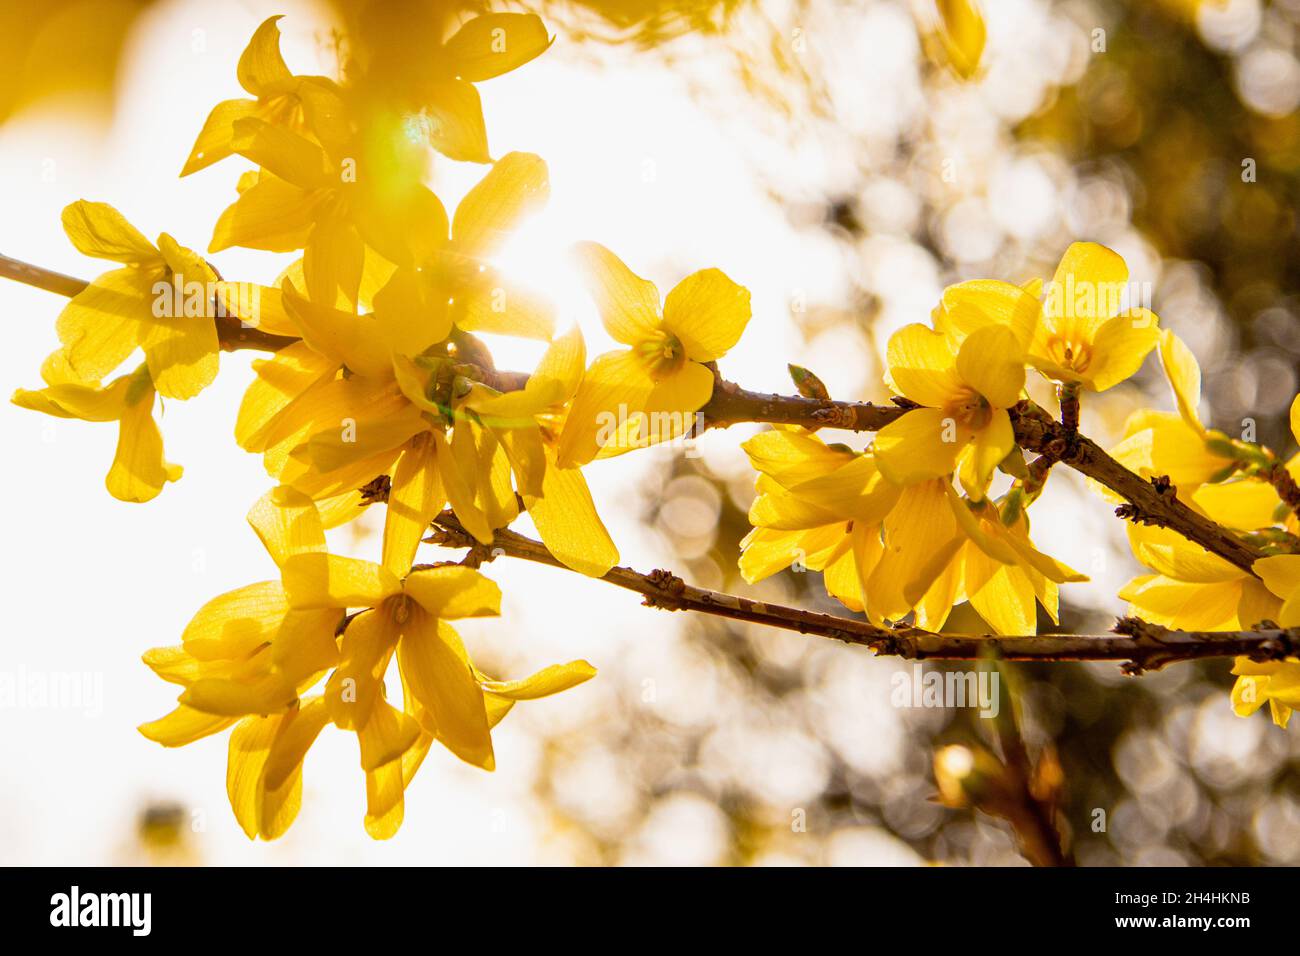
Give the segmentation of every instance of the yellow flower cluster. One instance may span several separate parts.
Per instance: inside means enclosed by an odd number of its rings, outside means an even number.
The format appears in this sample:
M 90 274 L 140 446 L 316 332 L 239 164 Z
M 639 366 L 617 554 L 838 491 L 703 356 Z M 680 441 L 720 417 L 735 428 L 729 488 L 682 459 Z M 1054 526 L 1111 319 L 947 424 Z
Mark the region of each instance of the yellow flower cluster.
M 1059 584 L 1085 578 L 1039 551 L 1030 543 L 1027 509 L 1041 491 L 1043 479 L 1031 477 L 1017 444 L 1009 410 L 1024 401 L 1027 368 L 1058 384 L 1064 396 L 1109 389 L 1134 374 L 1155 349 L 1173 390 L 1177 412 L 1141 409 L 1131 414 L 1113 458 L 1143 477 L 1167 476 L 1177 497 L 1208 518 L 1246 537 L 1266 555 L 1248 572 L 1165 528 L 1134 523 L 1127 529 L 1134 556 L 1153 573 L 1132 579 L 1121 592 L 1134 615 L 1170 628 L 1205 631 L 1246 630 L 1270 620 L 1287 627 L 1300 625 L 1300 552 L 1296 512 L 1281 499 L 1271 479 L 1279 469 L 1300 478 L 1300 454 L 1283 464 L 1265 447 L 1206 428 L 1199 419 L 1200 372 L 1192 353 L 1145 308 L 1123 308 L 1128 271 L 1119 255 L 1094 243 L 1076 243 L 1066 251 L 1049 285 L 1034 280 L 1021 286 L 990 280 L 966 281 L 946 289 L 929 325 L 907 325 L 892 336 L 887 347 L 887 381 L 898 395 L 917 406 L 881 429 L 863 452 L 826 443 L 801 427 L 760 434 L 744 445 L 758 477 L 740 568 L 750 582 L 791 566 L 822 572 L 827 593 L 877 622 L 910 620 L 927 629 L 941 629 L 955 604 L 966 600 L 995 634 L 1036 634 L 1038 605 L 1056 623 Z M 1300 700 L 1300 661 L 1257 663 L 1241 658 L 1232 704 L 1244 717 L 1268 702 L 1275 720 L 1283 726 Z M 988 490 L 998 469 L 1013 479 L 1003 496 L 991 500 Z M 1292 409 L 1292 429 L 1300 442 L 1300 395 Z
M 238 80 L 255 99 L 229 100 L 211 110 L 181 175 L 237 155 L 255 164 L 215 226 L 208 252 L 234 247 L 300 254 L 272 286 L 224 281 L 205 259 L 165 234 L 152 244 L 110 206 L 79 200 L 64 211 L 64 229 L 80 252 L 120 264 L 74 296 L 57 322 L 61 347 L 41 368 L 46 387 L 13 395 L 21 406 L 63 417 L 120 423 L 120 442 L 106 485 L 119 500 L 147 502 L 182 470 L 165 462 L 154 400 L 194 398 L 215 379 L 224 328 L 284 337 L 274 356 L 254 363 L 256 375 L 239 408 L 234 435 L 241 448 L 260 455 L 275 486 L 248 514 L 281 575 L 218 597 L 200 609 L 177 646 L 150 650 L 145 663 L 183 689 L 176 710 L 140 730 L 165 746 L 182 745 L 232 726 L 227 789 L 237 818 L 249 837 L 275 838 L 286 830 L 299 809 L 303 757 L 326 724 L 357 733 L 367 796 L 366 830 L 379 839 L 392 835 L 401 823 L 403 792 L 434 740 L 476 767 L 494 769 L 491 729 L 516 702 L 566 690 L 595 674 L 584 660 L 551 667 L 523 681 L 495 681 L 478 671 L 449 621 L 499 613 L 498 587 L 469 566 L 412 567 L 422 536 L 444 506 L 485 546 L 525 509 L 554 557 L 576 571 L 601 577 L 619 557 L 579 467 L 599 456 L 678 436 L 712 394 L 714 361 L 737 341 L 749 317 L 749 294 L 715 269 L 685 278 L 665 299 L 605 248 L 586 243 L 575 250 L 609 332 L 629 348 L 588 361 L 579 330 L 557 333 L 553 306 L 495 269 L 491 258 L 520 221 L 547 203 L 547 164 L 538 156 L 512 152 L 492 162 L 474 82 L 490 79 L 538 56 L 551 42 L 538 16 L 494 13 L 469 20 L 401 77 L 379 62 L 342 82 L 293 74 L 279 53 L 278 16 L 261 24 L 238 63 Z M 329 554 L 324 531 L 359 516 L 376 488 L 387 503 L 380 563 Z M 549 346 L 522 388 L 503 388 L 478 332 L 538 338 Z M 492 164 L 451 215 L 423 181 L 430 147 L 453 160 Z M 385 677 L 395 654 L 404 697 L 400 708 L 386 700 Z M 104 381 L 139 351 L 145 359 L 135 370 Z

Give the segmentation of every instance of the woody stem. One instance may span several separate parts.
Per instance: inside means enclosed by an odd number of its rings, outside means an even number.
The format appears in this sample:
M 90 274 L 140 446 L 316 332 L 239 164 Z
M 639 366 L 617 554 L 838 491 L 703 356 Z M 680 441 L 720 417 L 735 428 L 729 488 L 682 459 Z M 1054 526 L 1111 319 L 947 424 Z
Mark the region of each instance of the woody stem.
M 990 654 L 1014 661 L 1109 661 L 1121 663 L 1129 674 L 1155 670 L 1174 662 L 1223 657 L 1247 656 L 1257 660 L 1280 660 L 1300 651 L 1300 629 L 1269 628 L 1257 630 L 1221 632 L 1173 631 L 1129 617 L 1116 622 L 1114 634 L 1059 634 L 1016 636 L 940 634 L 909 626 L 881 626 L 865 621 L 764 602 L 689 585 L 675 574 L 662 569 L 644 573 L 625 567 L 613 567 L 600 580 L 642 595 L 644 605 L 669 610 L 683 610 L 821 636 L 871 648 L 876 654 L 919 660 L 979 660 Z M 449 509 L 436 516 L 427 542 L 449 548 L 470 550 L 465 561 L 474 566 L 504 556 L 569 570 L 544 544 L 505 528 L 497 531 L 490 545 L 481 543 L 467 531 Z

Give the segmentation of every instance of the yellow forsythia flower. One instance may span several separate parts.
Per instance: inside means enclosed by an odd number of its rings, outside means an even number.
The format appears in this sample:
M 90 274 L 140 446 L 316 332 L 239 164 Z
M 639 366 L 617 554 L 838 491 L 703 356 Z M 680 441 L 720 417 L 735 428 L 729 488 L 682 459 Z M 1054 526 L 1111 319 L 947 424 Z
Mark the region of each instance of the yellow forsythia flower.
M 693 416 L 712 396 L 714 373 L 702 363 L 716 361 L 737 343 L 751 316 L 750 293 L 716 269 L 701 270 L 683 279 L 667 296 L 661 308 L 658 290 L 652 283 L 637 276 L 609 250 L 597 243 L 583 242 L 575 250 L 607 332 L 617 341 L 629 347 L 600 355 L 590 366 L 574 399 L 556 453 L 562 468 L 589 463 L 605 445 L 620 450 L 678 437 L 692 425 Z
M 1246 717 L 1251 715 L 1267 701 L 1273 722 L 1283 728 L 1287 727 L 1293 710 L 1300 706 L 1300 662 L 1293 659 L 1282 661 L 1256 662 L 1244 657 L 1238 657 L 1231 672 L 1238 677 L 1231 694 L 1233 710 L 1239 716 Z
M 864 611 L 877 622 L 881 619 L 869 595 L 867 582 L 882 555 L 881 522 L 897 500 L 902 489 L 883 479 L 872 456 L 841 447 L 827 446 L 818 436 L 799 428 L 779 428 L 753 437 L 742 445 L 758 473 L 757 494 L 748 514 L 753 528 L 741 542 L 740 570 L 747 582 L 754 583 L 792 565 L 821 572 L 827 592 L 853 610 Z
M 1239 716 L 1249 716 L 1268 701 L 1272 718 L 1279 726 L 1286 727 L 1293 709 L 1300 706 L 1300 661 L 1289 659 L 1285 661 L 1255 662 L 1243 657 L 1236 660 L 1233 671 L 1238 678 L 1232 692 L 1233 709 Z M 1275 614 L 1264 615 L 1284 627 L 1300 627 L 1300 555 L 1286 554 L 1266 557 L 1254 563 L 1253 568 L 1270 592 L 1283 601 Z
M 995 632 L 1003 634 L 1036 633 L 1036 599 L 1056 621 L 1058 584 L 1087 578 L 1038 551 L 1028 539 L 1028 521 L 1022 512 L 1008 527 L 992 501 L 970 503 L 958 498 L 946 476 L 899 488 L 882 477 L 870 452 L 862 453 L 828 445 L 804 430 L 790 427 L 760 434 L 743 446 L 759 475 L 749 517 L 754 528 L 742 542 L 741 570 L 747 581 L 757 581 L 791 565 L 822 571 L 827 592 L 852 609 L 865 611 L 872 621 L 900 620 L 913 611 L 919 627 L 940 629 L 955 604 L 967 599 Z
M 914 323 L 895 332 L 887 346 L 887 381 L 897 393 L 925 407 L 910 411 L 880 430 L 873 445 L 883 473 L 897 484 L 908 485 L 949 474 L 957 469 L 963 487 L 972 498 L 982 498 L 998 464 L 1013 450 L 1016 441 L 1007 409 L 1018 401 L 1025 382 L 1024 351 L 1014 332 L 996 323 L 973 330 L 954 351 L 947 335 Z
M 998 504 L 987 498 L 966 502 L 946 480 L 921 483 L 908 488 L 885 524 L 886 554 L 870 584 L 885 602 L 892 593 L 893 606 L 915 606 L 918 624 L 934 631 L 941 628 L 953 606 L 966 600 L 995 633 L 1009 635 L 1037 633 L 1036 601 L 1054 622 L 1058 622 L 1058 584 L 1084 581 L 1088 578 L 1036 549 L 1030 540 L 1028 518 L 1021 510 L 1013 519 L 1005 518 Z M 944 510 L 940 497 L 946 498 L 949 507 Z
M 411 69 L 416 72 L 415 85 L 422 105 L 431 121 L 426 128 L 430 145 L 451 159 L 474 162 L 490 162 L 486 130 L 479 95 L 473 84 L 509 72 L 543 53 L 552 41 L 542 20 L 534 14 L 492 13 L 470 19 L 438 49 L 430 50 L 424 35 L 410 36 L 409 27 L 404 28 L 406 41 L 411 44 Z
M 69 301 L 57 321 L 57 331 L 72 372 L 84 381 L 98 380 L 116 370 L 138 348 L 143 349 L 155 388 L 162 396 L 183 400 L 195 396 L 214 380 L 218 369 L 219 342 L 214 319 L 215 271 L 199 256 L 163 232 L 154 246 L 111 205 L 80 200 L 64 208 L 62 220 L 65 231 L 75 247 L 85 255 L 123 263 L 123 267 L 101 275 Z
M 335 87 L 326 77 L 293 75 L 282 58 L 279 45 L 278 15 L 264 21 L 255 32 L 238 63 L 237 75 L 240 86 L 257 99 L 233 99 L 219 102 L 207 117 L 181 173 L 186 176 L 232 155 L 236 121 L 249 117 L 280 125 L 299 133 L 307 131 L 303 106 L 312 104 Z
M 367 791 L 366 829 L 377 839 L 394 835 L 402 820 L 404 791 L 435 738 L 467 760 L 492 769 L 490 730 L 516 702 L 554 694 L 589 679 L 595 671 L 583 660 L 550 667 L 522 681 L 492 682 L 473 667 L 448 619 L 498 613 L 500 593 L 494 584 L 471 569 L 455 567 L 419 571 L 400 581 L 380 566 L 327 554 L 321 518 L 308 498 L 284 487 L 269 492 L 250 510 L 249 521 L 282 572 L 282 580 L 255 584 L 224 594 L 205 605 L 184 632 L 181 646 L 148 651 L 144 659 L 161 677 L 184 688 L 175 711 L 140 728 L 144 735 L 167 746 L 180 746 L 236 724 L 230 743 L 228 791 L 236 817 L 249 837 L 276 838 L 288 829 L 300 807 L 302 762 L 312 743 L 328 723 L 357 732 Z M 384 700 L 383 676 L 396 649 L 407 698 L 400 710 Z M 340 650 L 336 637 L 347 607 L 371 608 L 349 621 Z M 337 664 L 322 694 L 302 696 Z
M 452 399 L 458 429 L 472 423 L 488 432 L 505 452 L 518 491 L 538 533 L 552 554 L 569 568 L 600 578 L 618 562 L 618 552 L 597 512 L 585 478 L 579 468 L 561 468 L 556 462 L 555 447 L 563 420 L 564 406 L 576 394 L 583 376 L 586 352 L 580 330 L 576 327 L 553 342 L 522 390 L 500 393 L 475 382 L 462 400 Z
M 126 502 L 146 502 L 156 497 L 165 483 L 178 480 L 184 469 L 164 461 L 162 436 L 152 415 L 156 394 L 147 367 L 142 366 L 133 373 L 120 376 L 106 386 L 82 381 L 72 374 L 64 353 L 56 352 L 43 364 L 42 373 L 48 386 L 40 391 L 17 389 L 11 399 L 15 405 L 55 416 L 97 422 L 118 421 L 119 437 L 114 460 L 106 478 L 106 487 L 112 496 Z
M 1130 602 L 1130 612 L 1162 626 L 1192 630 L 1245 630 L 1262 620 L 1275 618 L 1280 601 L 1255 577 L 1168 529 L 1131 523 L 1128 528 L 1129 542 L 1135 558 L 1156 573 L 1133 578 L 1120 592 L 1120 597 Z

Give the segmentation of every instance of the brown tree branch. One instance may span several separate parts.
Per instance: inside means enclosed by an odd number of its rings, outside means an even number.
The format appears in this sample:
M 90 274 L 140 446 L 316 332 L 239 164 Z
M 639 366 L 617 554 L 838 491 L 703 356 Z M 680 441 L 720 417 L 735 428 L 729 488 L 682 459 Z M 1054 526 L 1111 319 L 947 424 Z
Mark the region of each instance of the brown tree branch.
M 642 573 L 626 567 L 614 567 L 601 580 L 642 595 L 645 606 L 696 612 L 830 638 L 872 649 L 876 654 L 918 660 L 980 660 L 990 653 L 1010 661 L 1107 661 L 1121 663 L 1129 674 L 1158 669 L 1173 662 L 1245 655 L 1255 660 L 1279 660 L 1300 653 L 1300 630 L 1272 627 L 1236 632 L 1192 632 L 1171 630 L 1130 617 L 1119 620 L 1111 634 L 1013 636 L 939 634 L 908 626 L 882 627 L 869 622 L 769 603 L 695 587 L 665 569 Z M 427 543 L 469 551 L 468 561 L 475 565 L 505 556 L 568 570 L 542 543 L 507 529 L 497 531 L 491 546 L 476 541 L 448 509 L 437 516 Z

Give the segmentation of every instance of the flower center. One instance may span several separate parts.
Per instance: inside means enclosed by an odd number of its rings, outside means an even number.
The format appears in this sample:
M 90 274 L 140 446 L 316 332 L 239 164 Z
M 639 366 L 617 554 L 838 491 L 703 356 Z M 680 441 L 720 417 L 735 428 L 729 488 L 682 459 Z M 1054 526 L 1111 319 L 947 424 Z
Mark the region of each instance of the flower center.
M 1057 336 L 1053 336 L 1048 340 L 1047 347 L 1049 356 L 1057 366 L 1079 373 L 1086 372 L 1092 361 L 1092 350 L 1091 345 L 1085 342 L 1076 342 Z
M 947 415 L 964 428 L 977 431 L 987 426 L 992 416 L 992 408 L 983 396 L 967 385 L 943 408 Z
M 636 354 L 651 376 L 657 380 L 661 379 L 681 369 L 686 361 L 685 351 L 678 337 L 665 330 L 660 330 L 651 337 L 639 343 L 636 348 Z
M 399 625 L 403 625 L 407 623 L 410 617 L 410 605 L 408 596 L 404 593 L 391 598 L 390 610 L 394 621 Z

